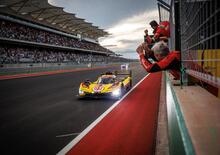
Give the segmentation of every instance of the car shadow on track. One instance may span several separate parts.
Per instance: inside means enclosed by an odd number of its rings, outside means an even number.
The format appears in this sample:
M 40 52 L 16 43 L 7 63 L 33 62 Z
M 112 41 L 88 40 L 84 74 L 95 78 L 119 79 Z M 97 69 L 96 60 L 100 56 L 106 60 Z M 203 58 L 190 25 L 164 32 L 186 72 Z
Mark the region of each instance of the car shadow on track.
M 118 101 L 119 99 L 108 98 L 104 98 L 96 97 L 98 98 L 94 97 L 85 97 L 83 98 L 77 97 L 77 100 L 82 101 L 88 102 L 93 101 Z

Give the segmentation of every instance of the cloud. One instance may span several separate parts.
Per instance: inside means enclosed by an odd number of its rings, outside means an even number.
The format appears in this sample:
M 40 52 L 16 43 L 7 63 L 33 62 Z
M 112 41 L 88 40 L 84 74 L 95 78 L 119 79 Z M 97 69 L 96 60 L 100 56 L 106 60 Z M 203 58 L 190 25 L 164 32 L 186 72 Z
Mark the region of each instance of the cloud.
M 121 42 L 123 44 L 128 44 L 133 43 L 133 40 L 125 39 L 120 40 L 118 41 Z
M 149 30 L 149 34 L 152 34 L 152 30 L 150 26 L 149 27 L 149 22 L 152 20 L 158 19 L 158 12 L 156 9 L 151 11 L 146 11 L 137 15 L 132 16 L 132 17 L 124 19 L 120 21 L 116 24 L 107 29 L 107 30 L 111 35 L 105 38 L 101 38 L 100 40 L 100 44 L 112 50 L 117 53 L 119 53 L 126 56 L 126 51 L 133 51 L 135 57 L 136 55 L 135 50 L 137 45 L 142 42 L 143 42 L 144 30 L 147 28 Z M 129 54 L 129 58 L 131 55 L 133 54 Z

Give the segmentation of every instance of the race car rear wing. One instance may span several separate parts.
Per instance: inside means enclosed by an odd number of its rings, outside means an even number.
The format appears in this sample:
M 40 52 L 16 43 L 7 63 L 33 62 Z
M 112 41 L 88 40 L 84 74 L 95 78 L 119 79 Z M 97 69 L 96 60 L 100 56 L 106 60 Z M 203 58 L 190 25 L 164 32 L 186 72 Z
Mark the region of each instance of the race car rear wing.
M 128 76 L 132 77 L 132 71 L 130 70 L 116 70 L 118 71 L 114 71 L 114 75 L 118 76 L 119 75 L 130 75 Z
M 125 80 L 126 78 L 130 77 L 130 86 L 132 86 L 132 71 L 130 70 L 118 70 L 120 71 L 116 71 L 114 72 L 118 79 L 121 81 Z

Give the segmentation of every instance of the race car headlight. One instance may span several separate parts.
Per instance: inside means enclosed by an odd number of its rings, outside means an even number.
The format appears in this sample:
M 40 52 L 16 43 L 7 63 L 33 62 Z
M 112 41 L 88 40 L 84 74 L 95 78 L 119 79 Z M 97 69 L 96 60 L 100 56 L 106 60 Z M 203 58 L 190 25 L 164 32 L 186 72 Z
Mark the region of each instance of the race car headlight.
M 79 94 L 84 94 L 84 91 L 83 91 L 79 89 Z
M 121 90 L 119 89 L 117 89 L 112 92 L 112 96 L 113 96 L 117 97 L 121 95 Z

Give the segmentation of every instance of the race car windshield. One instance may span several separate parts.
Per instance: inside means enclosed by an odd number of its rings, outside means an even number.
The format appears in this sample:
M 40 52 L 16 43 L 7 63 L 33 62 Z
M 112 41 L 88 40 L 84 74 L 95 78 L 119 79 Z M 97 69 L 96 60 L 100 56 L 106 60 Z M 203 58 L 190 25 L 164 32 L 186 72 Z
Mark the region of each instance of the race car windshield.
M 98 83 L 101 84 L 110 84 L 115 82 L 114 78 L 99 78 Z

